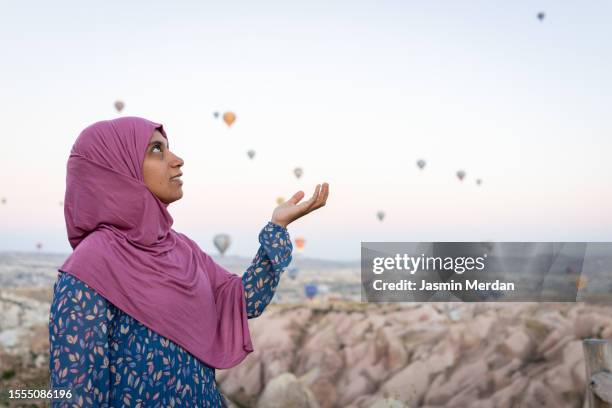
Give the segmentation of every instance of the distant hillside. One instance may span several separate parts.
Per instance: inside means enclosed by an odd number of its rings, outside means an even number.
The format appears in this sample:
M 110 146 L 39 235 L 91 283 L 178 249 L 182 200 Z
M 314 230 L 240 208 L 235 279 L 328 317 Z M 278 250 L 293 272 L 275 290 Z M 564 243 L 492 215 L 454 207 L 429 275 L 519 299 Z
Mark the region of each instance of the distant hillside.
M 41 286 L 52 286 L 57 276 L 57 270 L 69 255 L 64 253 L 0 251 L 0 288 L 32 287 Z M 338 262 L 304 257 L 295 255 L 290 267 L 300 268 L 300 275 L 307 276 L 311 279 L 320 274 L 342 280 L 348 279 L 352 280 L 359 279 L 359 262 Z M 221 257 L 217 255 L 212 255 L 213 259 L 233 273 L 242 274 L 251 263 L 253 257 L 233 256 Z

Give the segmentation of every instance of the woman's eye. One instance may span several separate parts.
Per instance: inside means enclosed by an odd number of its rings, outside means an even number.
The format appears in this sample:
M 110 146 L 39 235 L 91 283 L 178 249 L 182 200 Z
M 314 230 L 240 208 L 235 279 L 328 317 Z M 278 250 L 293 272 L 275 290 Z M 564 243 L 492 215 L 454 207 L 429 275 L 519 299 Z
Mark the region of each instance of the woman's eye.
M 160 153 L 161 151 L 161 144 L 156 144 L 152 147 L 152 151 L 156 150 L 154 149 L 159 149 Z

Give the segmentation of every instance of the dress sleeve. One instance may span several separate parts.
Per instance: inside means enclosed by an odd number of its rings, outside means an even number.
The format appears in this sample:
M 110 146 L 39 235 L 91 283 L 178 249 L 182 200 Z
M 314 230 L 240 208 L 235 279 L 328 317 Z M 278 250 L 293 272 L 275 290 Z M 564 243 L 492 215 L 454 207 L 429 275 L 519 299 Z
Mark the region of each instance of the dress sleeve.
M 72 399 L 53 400 L 53 407 L 80 406 L 78 407 L 108 406 L 110 383 L 108 326 L 111 318 L 107 300 L 74 276 L 62 272 L 54 286 L 54 295 L 50 310 L 49 334 L 50 346 L 50 384 L 53 389 L 71 390 Z
M 273 297 L 282 272 L 290 263 L 292 259 L 292 245 L 287 229 L 275 223 L 268 222 L 259 235 L 260 246 L 256 255 L 253 260 L 251 265 L 242 276 L 243 285 L 245 290 L 245 297 L 247 301 L 247 314 L 249 319 L 259 316 Z

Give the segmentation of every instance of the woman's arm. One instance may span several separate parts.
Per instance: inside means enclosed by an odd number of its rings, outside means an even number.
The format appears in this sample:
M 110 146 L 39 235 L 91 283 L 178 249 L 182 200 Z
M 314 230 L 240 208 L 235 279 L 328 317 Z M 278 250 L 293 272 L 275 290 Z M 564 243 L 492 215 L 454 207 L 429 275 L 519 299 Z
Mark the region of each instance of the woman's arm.
M 110 382 L 108 332 L 109 318 L 107 314 L 107 301 L 84 283 L 68 273 L 62 273 L 54 286 L 54 296 L 50 311 L 49 333 L 50 347 L 50 383 L 52 388 L 70 390 L 72 399 L 54 400 L 53 407 L 60 407 L 77 405 L 81 407 L 100 406 L 108 406 Z
M 248 318 L 254 318 L 260 315 L 273 297 L 283 269 L 287 267 L 291 261 L 292 244 L 287 229 L 279 225 L 269 221 L 259 234 L 260 247 L 250 266 L 242 277 L 247 305 L 247 312 Z

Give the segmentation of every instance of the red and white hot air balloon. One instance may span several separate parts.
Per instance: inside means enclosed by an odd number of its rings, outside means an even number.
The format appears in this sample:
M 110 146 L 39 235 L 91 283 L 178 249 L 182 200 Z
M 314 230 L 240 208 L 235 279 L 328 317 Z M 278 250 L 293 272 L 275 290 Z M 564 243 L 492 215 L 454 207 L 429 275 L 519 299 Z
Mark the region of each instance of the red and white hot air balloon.
M 305 244 L 305 238 L 301 236 L 297 237 L 294 240 L 297 252 L 297 253 L 301 253 L 303 251 Z

